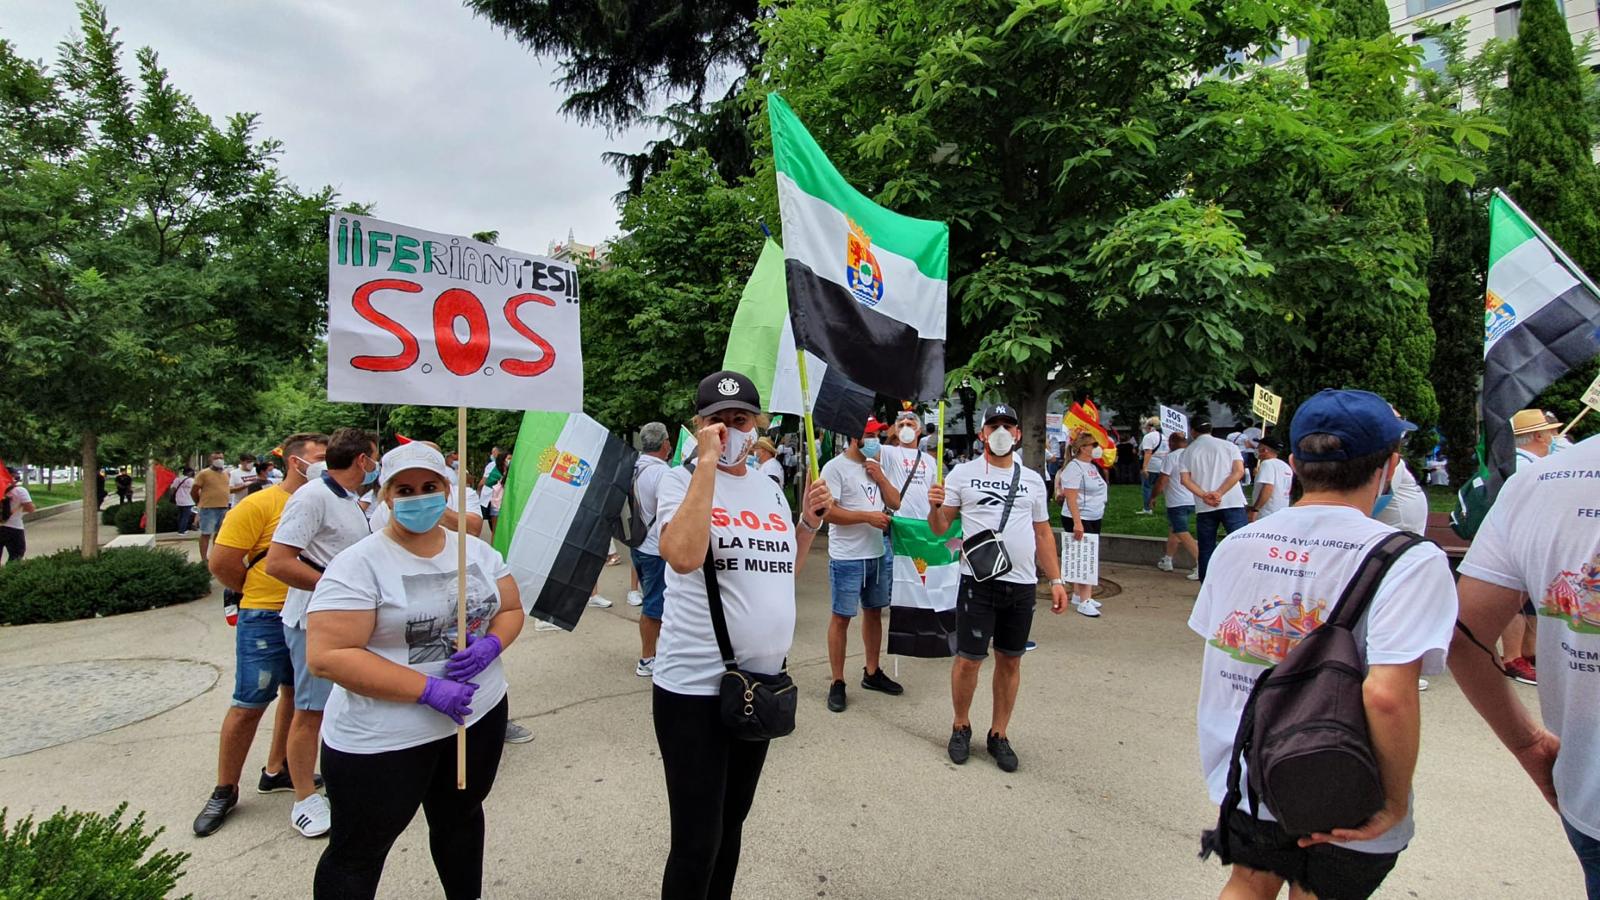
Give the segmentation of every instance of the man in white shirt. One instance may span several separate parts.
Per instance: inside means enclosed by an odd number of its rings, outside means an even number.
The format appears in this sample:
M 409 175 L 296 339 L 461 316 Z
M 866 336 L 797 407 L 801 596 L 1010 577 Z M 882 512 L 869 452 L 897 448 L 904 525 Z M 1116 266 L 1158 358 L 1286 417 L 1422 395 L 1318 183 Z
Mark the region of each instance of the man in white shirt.
M 899 489 L 900 503 L 894 514 L 910 518 L 925 519 L 929 510 L 928 491 L 935 481 L 937 466 L 933 456 L 919 448 L 921 422 L 914 409 L 905 409 L 900 412 L 887 434 L 880 460 L 889 479 Z
M 1459 567 L 1460 622 L 1469 632 L 1457 632 L 1448 663 L 1462 692 L 1528 774 L 1547 802 L 1558 812 L 1582 868 L 1589 898 L 1600 898 L 1600 587 L 1595 580 L 1600 564 L 1600 438 L 1590 438 L 1559 454 L 1520 467 L 1501 489 Z M 1544 667 L 1537 689 L 1542 726 L 1530 713 L 1482 640 L 1489 640 L 1519 615 L 1527 596 L 1538 597 L 1538 611 L 1545 619 L 1538 633 L 1543 658 L 1556 661 Z M 1490 848 L 1460 848 L 1462 853 L 1493 852 Z
M 1251 523 L 1289 507 L 1294 474 L 1288 463 L 1281 459 L 1283 443 L 1277 436 L 1261 438 L 1257 444 L 1261 461 L 1258 467 L 1254 495 L 1249 513 Z
M 640 677 L 652 677 L 664 608 L 665 584 L 665 563 L 659 553 L 660 525 L 657 517 L 658 489 L 662 478 L 669 469 L 666 461 L 671 457 L 673 448 L 670 432 L 662 422 L 650 422 L 641 429 L 641 452 L 636 462 L 633 477 L 633 496 L 648 531 L 644 542 L 629 551 L 638 578 L 641 596 L 639 628 L 641 651 L 635 674 Z
M 1015 772 L 1020 762 L 1009 741 L 1008 730 L 1020 681 L 1020 665 L 1032 626 L 1038 567 L 1049 577 L 1053 613 L 1060 615 L 1067 607 L 1069 593 L 1061 576 L 1054 537 L 1049 523 L 1048 492 L 1041 476 L 1016 460 L 1014 450 L 1022 435 L 1014 408 L 1002 403 L 986 409 L 979 437 L 984 449 L 982 457 L 959 465 L 949 472 L 944 484 L 930 487 L 928 521 L 934 534 L 946 534 L 957 515 L 961 517 L 967 546 L 983 531 L 993 531 L 999 536 L 1012 565 L 1005 573 L 979 582 L 965 550 L 960 564 L 961 581 L 957 602 L 957 652 L 951 676 L 954 717 L 947 752 L 952 762 L 963 765 L 969 757 L 972 734 L 970 707 L 992 638 L 996 655 L 993 683 L 992 723 L 987 735 L 987 752 L 1003 772 Z
M 1199 580 L 1205 579 L 1209 559 L 1217 544 L 1217 533 L 1220 526 L 1230 535 L 1248 525 L 1243 491 L 1239 485 L 1245 474 L 1241 453 L 1236 445 L 1215 437 L 1209 419 L 1199 418 L 1191 422 L 1191 431 L 1196 435 L 1183 454 L 1180 466 L 1181 484 L 1194 495 L 1196 502 L 1196 534 L 1199 551 L 1197 571 Z
M 1245 467 L 1245 474 L 1244 484 L 1251 485 L 1256 479 L 1256 472 L 1258 461 L 1259 442 L 1263 436 L 1262 428 L 1249 424 L 1239 435 L 1238 444 Z
M 244 453 L 240 455 L 237 467 L 229 470 L 229 490 L 230 494 L 229 503 L 230 508 L 234 506 L 249 493 L 259 480 L 256 470 L 254 454 Z
M 1406 548 L 1381 577 L 1367 609 L 1353 628 L 1363 667 L 1361 696 L 1383 798 L 1380 810 L 1358 826 L 1309 835 L 1291 833 L 1279 824 L 1269 804 L 1231 790 L 1231 771 L 1241 719 L 1255 683 L 1317 628 L 1327 627 L 1344 590 L 1369 551 L 1396 532 L 1369 515 L 1397 462 L 1402 433 L 1415 427 L 1395 417 L 1384 400 L 1371 392 L 1324 390 L 1300 405 L 1291 425 L 1292 462 L 1304 496 L 1295 506 L 1232 534 L 1218 547 L 1188 624 L 1205 642 L 1196 719 L 1199 755 L 1210 799 L 1220 805 L 1219 826 L 1202 837 L 1202 856 L 1214 852 L 1232 869 L 1223 897 L 1276 898 L 1287 880 L 1297 887 L 1290 895 L 1363 899 L 1376 891 L 1414 835 L 1411 785 L 1421 737 L 1419 676 L 1442 670 L 1456 616 L 1454 589 L 1444 553 L 1428 541 Z M 1258 725 L 1271 728 L 1270 711 L 1257 706 Z M 1307 772 L 1303 782 L 1310 786 L 1317 773 Z
M 1141 477 L 1143 508 L 1136 514 L 1149 515 L 1153 514 L 1153 500 L 1155 493 L 1155 486 L 1162 472 L 1164 461 L 1168 453 L 1167 440 L 1160 427 L 1160 420 L 1156 417 L 1149 417 L 1144 422 L 1145 433 L 1140 443 Z
M 1530 596 L 1524 598 L 1521 614 L 1510 618 L 1500 636 L 1505 670 L 1512 679 L 1525 684 L 1537 686 L 1538 617 Z M 1515 461 L 1518 470 L 1536 463 L 1549 456 L 1563 423 L 1539 409 L 1523 409 L 1510 418 L 1515 445 Z
M 861 687 L 893 695 L 903 694 L 903 687 L 881 670 L 880 657 L 883 638 L 883 609 L 890 605 L 893 574 L 893 556 L 887 534 L 890 516 L 886 510 L 900 507 L 899 487 L 888 479 L 879 460 L 881 423 L 869 416 L 861 435 L 851 437 L 844 452 L 824 465 L 820 473 L 836 501 L 828 513 L 832 611 L 828 633 L 828 648 L 832 678 L 827 705 L 833 712 L 843 712 L 847 705 L 843 670 L 850 622 L 858 613 L 863 615 L 862 635 L 866 654 Z

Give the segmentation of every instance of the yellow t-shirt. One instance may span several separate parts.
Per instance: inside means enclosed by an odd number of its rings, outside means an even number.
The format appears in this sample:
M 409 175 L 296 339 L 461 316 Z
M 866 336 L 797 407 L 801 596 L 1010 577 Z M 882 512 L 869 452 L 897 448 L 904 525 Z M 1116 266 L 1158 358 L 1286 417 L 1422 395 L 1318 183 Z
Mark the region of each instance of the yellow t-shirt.
M 245 552 L 249 559 L 265 553 L 270 545 L 282 513 L 291 494 L 278 485 L 246 496 L 227 514 L 215 539 L 215 545 Z M 282 610 L 288 588 L 284 583 L 268 575 L 261 560 L 247 570 L 240 609 Z
M 230 498 L 229 479 L 226 471 L 213 469 L 208 467 L 195 476 L 193 489 L 197 495 L 199 508 L 228 508 Z

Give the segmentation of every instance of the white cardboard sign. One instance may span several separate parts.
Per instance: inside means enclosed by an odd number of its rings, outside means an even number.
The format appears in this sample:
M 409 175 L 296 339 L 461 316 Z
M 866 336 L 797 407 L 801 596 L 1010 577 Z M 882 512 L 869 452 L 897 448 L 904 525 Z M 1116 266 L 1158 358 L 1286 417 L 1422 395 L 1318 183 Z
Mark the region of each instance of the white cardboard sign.
M 1598 376 L 1590 385 L 1582 396 L 1582 402 L 1588 407 L 1596 409 L 1600 409 L 1600 376 Z
M 329 216 L 328 396 L 335 401 L 581 412 L 583 391 L 577 270 L 572 264 L 449 235 L 346 213 Z
M 1069 584 L 1099 585 L 1099 556 L 1098 552 L 1099 534 L 1085 534 L 1081 540 L 1074 540 L 1071 529 L 1065 529 L 1062 534 L 1062 549 L 1061 568 L 1063 580 Z
M 1189 423 L 1187 415 L 1177 410 L 1161 405 L 1159 409 L 1160 427 L 1164 436 L 1169 436 L 1175 433 L 1188 434 L 1189 428 Z

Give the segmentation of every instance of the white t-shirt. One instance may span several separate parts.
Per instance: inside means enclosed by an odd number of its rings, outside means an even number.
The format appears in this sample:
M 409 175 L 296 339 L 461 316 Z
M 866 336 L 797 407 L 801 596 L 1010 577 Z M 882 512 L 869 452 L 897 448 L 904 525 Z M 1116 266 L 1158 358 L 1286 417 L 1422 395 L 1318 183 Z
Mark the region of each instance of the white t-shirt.
M 1168 454 L 1166 436 L 1160 430 L 1148 432 L 1141 440 L 1140 447 L 1140 457 L 1142 462 L 1144 452 L 1152 452 L 1146 468 L 1147 473 L 1151 475 L 1159 474 L 1163 469 L 1164 461 Z
M 366 512 L 372 532 L 378 532 L 384 529 L 392 517 L 392 512 L 388 503 L 378 498 L 377 493 L 373 492 L 366 496 L 371 500 Z M 481 515 L 481 505 L 477 491 L 468 486 L 467 491 L 467 509 L 469 515 Z M 447 492 L 447 510 L 458 510 L 457 492 L 459 487 L 454 485 Z M 479 530 L 480 535 L 487 524 L 486 523 Z
M 372 533 L 366 515 L 360 508 L 357 497 L 328 476 L 324 475 L 298 489 L 286 503 L 273 536 L 273 543 L 300 548 L 300 555 L 326 569 L 339 554 Z M 306 609 L 312 592 L 289 587 L 282 611 L 283 624 L 304 629 Z
M 1093 464 L 1075 459 L 1070 461 L 1058 471 L 1056 480 L 1058 490 L 1076 490 L 1080 519 L 1084 521 L 1103 520 L 1108 492 L 1108 485 Z M 1063 510 L 1070 518 L 1070 512 L 1063 501 Z
M 1014 460 L 1012 466 L 1003 468 L 992 466 L 985 455 L 956 466 L 947 473 L 945 506 L 959 508 L 963 533 L 969 536 L 981 530 L 999 528 L 1015 467 L 1021 464 Z M 1024 466 L 1019 477 L 1016 495 L 1002 537 L 1012 563 L 1011 571 L 1000 577 L 1001 581 L 1024 584 L 1037 583 L 1035 524 L 1049 521 L 1048 493 L 1042 477 L 1036 472 Z M 971 567 L 963 556 L 960 565 L 962 575 L 972 575 Z
M 1182 461 L 1186 448 L 1170 449 L 1165 460 L 1165 473 L 1167 477 L 1164 487 L 1164 500 L 1166 508 L 1191 507 L 1195 505 L 1196 501 L 1192 493 L 1182 484 L 1181 471 Z
M 194 502 L 192 491 L 194 484 L 193 476 L 181 475 L 174 484 L 174 504 L 180 506 L 193 506 Z
M 1238 444 L 1242 452 L 1249 453 L 1255 453 L 1258 448 L 1258 444 L 1264 433 L 1259 427 L 1251 426 L 1240 433 Z
M 1262 460 L 1257 468 L 1255 489 L 1252 496 L 1252 506 L 1265 485 L 1271 485 L 1273 490 L 1266 503 L 1259 508 L 1259 517 L 1265 517 L 1289 507 L 1293 480 L 1293 471 L 1287 462 L 1280 458 Z
M 1429 506 L 1426 494 L 1405 464 L 1401 462 L 1397 467 L 1391 481 L 1392 499 L 1378 515 L 1378 520 L 1402 530 L 1423 534 L 1426 528 Z
M 1346 506 L 1296 506 L 1237 531 L 1217 546 L 1188 624 L 1205 641 L 1197 718 L 1200 761 L 1213 804 L 1223 801 L 1238 722 L 1251 688 L 1266 668 L 1279 662 L 1304 636 L 1327 620 L 1346 585 L 1370 547 L 1395 530 Z M 1441 672 L 1456 619 L 1456 591 L 1443 551 L 1427 542 L 1409 550 L 1390 568 L 1354 634 L 1366 664 L 1396 665 L 1423 660 L 1423 675 Z M 1393 853 L 1405 848 L 1415 831 L 1411 814 L 1377 840 L 1340 845 L 1364 853 Z M 1248 813 L 1248 797 L 1239 804 Z M 1263 804 L 1262 817 L 1271 818 Z
M 895 515 L 925 520 L 929 512 L 928 489 L 933 483 L 937 473 L 936 461 L 930 454 L 904 447 L 884 447 L 879 457 L 887 479 L 898 489 L 903 485 L 907 485 L 901 496 L 901 505 Z M 907 479 L 908 472 L 911 476 L 908 484 Z
M 719 470 L 715 479 L 710 528 L 710 546 L 717 568 L 717 581 L 732 648 L 742 669 L 761 674 L 778 674 L 792 645 L 795 622 L 795 571 L 797 538 L 786 496 L 769 478 L 747 468 L 741 477 Z M 681 575 L 669 565 L 666 569 L 665 601 L 653 677 L 655 685 L 676 694 L 716 696 L 724 668 L 712 625 L 703 568 Z M 663 528 L 668 525 L 685 498 L 693 474 L 685 467 L 670 468 L 659 483 L 657 509 Z
M 1215 490 L 1231 475 L 1235 463 L 1242 463 L 1242 456 L 1238 447 L 1213 435 L 1201 435 L 1194 439 L 1183 453 L 1180 472 L 1188 472 L 1195 483 L 1204 490 Z M 1211 512 L 1221 509 L 1245 507 L 1244 493 L 1237 483 L 1224 494 L 1220 506 L 1212 507 L 1196 496 L 1195 504 L 1198 512 Z
M 26 487 L 20 484 L 14 484 L 7 492 L 12 504 L 12 516 L 4 522 L 4 527 L 19 529 L 24 529 L 24 517 L 23 508 L 24 504 L 31 503 L 31 496 Z
M 865 465 L 840 454 L 822 467 L 821 474 L 839 508 L 854 511 L 882 511 L 886 508 L 880 487 L 867 473 Z M 829 524 L 829 558 L 841 560 L 879 559 L 885 555 L 884 532 L 870 524 L 861 523 L 848 525 Z
M 640 513 L 649 527 L 646 539 L 637 549 L 640 553 L 659 557 L 660 519 L 658 513 L 658 497 L 659 485 L 669 468 L 666 462 L 658 457 L 641 454 L 636 461 L 634 473 L 634 492 L 640 506 Z
M 781 485 L 784 480 L 784 473 L 783 466 L 775 456 L 762 463 L 758 466 L 758 471 L 772 479 L 777 483 Z
M 1554 771 L 1554 784 L 1562 816 L 1583 834 L 1600 839 L 1600 440 L 1590 437 L 1561 453 L 1521 467 L 1503 486 L 1459 567 L 1459 574 L 1528 594 L 1538 609 L 1539 707 L 1544 725 L 1562 740 Z M 1492 641 L 1493 635 L 1479 635 L 1480 639 Z
M 256 479 L 253 469 L 246 469 L 239 467 L 228 468 L 229 488 L 229 504 L 230 508 L 245 496 L 248 496 L 248 491 L 238 491 L 234 489 L 254 483 Z
M 376 611 L 376 623 L 366 649 L 390 661 L 433 677 L 443 677 L 447 659 L 455 652 L 458 590 L 457 535 L 446 531 L 443 550 L 431 559 L 415 556 L 381 532 L 370 535 L 339 555 L 322 578 L 310 602 L 309 611 Z M 453 735 L 456 723 L 430 707 L 413 702 L 381 700 L 357 694 L 336 683 L 327 702 L 321 730 L 322 740 L 338 751 L 366 754 L 404 749 Z M 468 633 L 483 636 L 501 607 L 497 582 L 511 572 L 494 548 L 476 538 L 467 539 Z M 508 691 L 502 663 L 498 658 L 472 679 L 479 687 L 472 698 L 469 726 L 495 707 Z

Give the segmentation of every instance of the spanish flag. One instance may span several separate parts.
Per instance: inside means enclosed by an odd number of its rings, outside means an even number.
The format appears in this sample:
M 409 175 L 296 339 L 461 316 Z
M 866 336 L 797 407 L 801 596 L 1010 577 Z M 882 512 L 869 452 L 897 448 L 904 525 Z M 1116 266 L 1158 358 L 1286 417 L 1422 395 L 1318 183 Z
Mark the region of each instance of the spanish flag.
M 1100 423 L 1100 416 L 1098 408 L 1090 398 L 1085 397 L 1081 403 L 1074 403 L 1063 418 L 1063 423 L 1071 437 L 1083 431 L 1094 435 L 1102 450 L 1102 457 L 1097 463 L 1104 469 L 1108 470 L 1114 465 L 1116 457 L 1116 443 L 1109 433 Z

